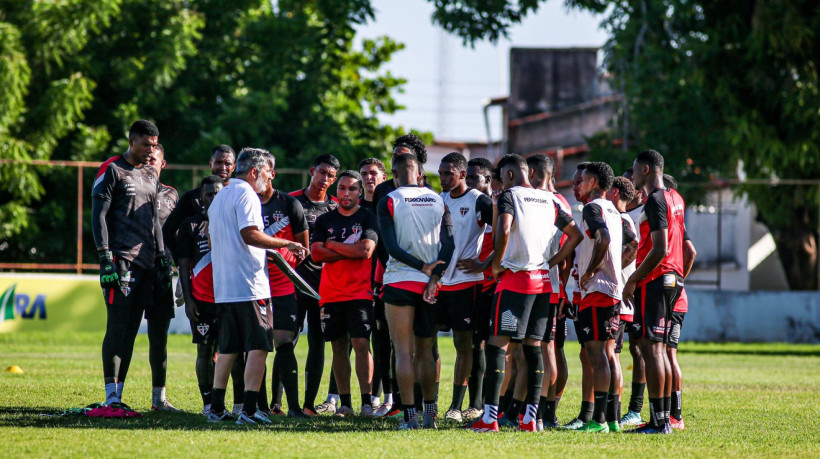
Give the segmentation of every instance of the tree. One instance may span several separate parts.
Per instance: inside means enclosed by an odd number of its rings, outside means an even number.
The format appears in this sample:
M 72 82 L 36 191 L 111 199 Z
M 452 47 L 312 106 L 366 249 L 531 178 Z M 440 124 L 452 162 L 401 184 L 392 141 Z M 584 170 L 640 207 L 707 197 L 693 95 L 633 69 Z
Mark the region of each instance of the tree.
M 386 37 L 355 42 L 355 26 L 375 17 L 369 0 L 280 0 L 275 8 L 269 0 L 87 0 L 56 2 L 0 0 L 0 159 L 65 159 L 102 161 L 127 149 L 127 127 L 138 118 L 154 119 L 160 129 L 160 139 L 170 163 L 205 164 L 214 145 L 228 143 L 238 149 L 245 146 L 265 147 L 277 155 L 277 167 L 306 167 L 319 152 L 337 155 L 345 167 L 355 167 L 358 159 L 367 156 L 385 157 L 392 139 L 403 131 L 380 124 L 375 114 L 401 109 L 391 96 L 405 82 L 381 68 L 403 46 Z M 0 241 L 0 258 L 8 261 L 72 261 L 71 223 L 74 196 L 61 191 L 74 185 L 74 176 L 64 171 L 4 164 L 0 166 Z M 188 187 L 190 178 L 177 184 L 174 174 L 163 175 L 163 181 Z M 86 255 L 93 260 L 93 245 L 86 227 Z M 299 185 L 284 180 L 276 184 L 288 190 Z
M 624 138 L 626 152 L 600 137 L 594 142 L 592 156 L 617 161 L 633 157 L 637 151 L 650 147 L 659 150 L 667 158 L 669 171 L 684 181 L 705 181 L 721 177 L 733 177 L 740 168 L 748 179 L 817 179 L 820 175 L 820 83 L 818 72 L 820 65 L 820 7 L 816 1 L 804 0 L 793 1 L 731 0 L 716 2 L 693 2 L 686 0 L 569 0 L 567 5 L 609 15 L 601 23 L 611 37 L 604 47 L 606 70 L 612 74 L 614 86 L 624 93 L 626 102 L 609 138 Z M 801 290 L 818 289 L 818 186 L 749 186 L 740 189 L 758 209 L 758 219 L 771 230 L 791 288 Z M 463 9 L 448 8 L 445 2 L 431 0 L 437 7 L 434 20 L 469 43 L 505 36 L 509 26 L 537 8 L 536 2 L 514 1 L 465 1 Z M 498 12 L 503 4 L 517 12 L 506 19 L 486 18 L 486 13 Z M 476 27 L 464 18 L 481 18 Z

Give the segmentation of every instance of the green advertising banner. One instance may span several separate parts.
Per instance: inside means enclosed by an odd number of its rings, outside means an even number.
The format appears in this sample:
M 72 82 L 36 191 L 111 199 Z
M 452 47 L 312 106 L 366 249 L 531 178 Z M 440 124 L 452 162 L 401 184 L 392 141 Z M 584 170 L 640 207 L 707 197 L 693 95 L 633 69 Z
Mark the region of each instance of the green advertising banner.
M 105 332 L 106 311 L 98 276 L 46 274 L 10 274 L 0 274 L 0 333 L 32 331 L 82 331 Z

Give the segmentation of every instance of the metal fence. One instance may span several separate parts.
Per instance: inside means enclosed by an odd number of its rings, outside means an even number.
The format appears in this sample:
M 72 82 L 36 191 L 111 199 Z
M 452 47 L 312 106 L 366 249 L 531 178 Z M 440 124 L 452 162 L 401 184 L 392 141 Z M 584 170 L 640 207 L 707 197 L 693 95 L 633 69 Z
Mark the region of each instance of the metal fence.
M 0 159 L 0 167 L 10 167 L 24 165 L 44 168 L 41 177 L 60 169 L 74 169 L 75 175 L 74 183 L 64 183 L 49 192 L 69 193 L 71 189 L 75 188 L 76 198 L 74 207 L 75 219 L 66 217 L 66 227 L 74 226 L 74 231 L 50 236 L 60 238 L 63 243 L 76 246 L 74 259 L 56 259 L 43 262 L 22 262 L 0 259 L 0 271 L 72 271 L 79 274 L 88 270 L 99 270 L 98 262 L 90 263 L 83 262 L 89 257 L 88 250 L 84 250 L 84 241 L 87 245 L 91 239 L 89 226 L 86 220 L 90 219 L 90 199 L 86 199 L 94 180 L 95 175 L 101 163 L 81 161 L 33 160 L 29 161 Z M 161 181 L 178 189 L 180 194 L 197 186 L 202 177 L 208 175 L 210 170 L 208 166 L 169 164 L 162 171 Z M 309 180 L 308 170 L 282 168 L 276 170 L 277 184 L 284 183 L 294 188 L 298 186 L 305 187 Z M 73 226 L 70 220 L 75 220 Z

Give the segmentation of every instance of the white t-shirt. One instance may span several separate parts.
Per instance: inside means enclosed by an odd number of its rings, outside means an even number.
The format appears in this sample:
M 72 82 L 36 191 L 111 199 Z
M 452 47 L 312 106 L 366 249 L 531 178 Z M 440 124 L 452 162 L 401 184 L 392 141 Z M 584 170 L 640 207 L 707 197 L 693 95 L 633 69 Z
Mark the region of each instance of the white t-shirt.
M 481 250 L 484 234 L 484 225 L 477 207 L 477 201 L 486 195 L 474 189 L 470 189 L 458 198 L 452 198 L 449 191 L 441 193 L 444 203 L 450 211 L 451 220 L 453 225 L 453 233 L 455 249 L 449 265 L 441 279 L 441 284 L 449 286 L 472 282 L 481 282 L 484 276 L 482 272 L 469 274 L 456 268 L 459 259 L 478 259 Z
M 444 201 L 438 194 L 424 187 L 405 186 L 398 188 L 387 195 L 386 202 L 392 218 L 394 222 L 397 242 L 400 248 L 425 263 L 431 263 L 437 259 L 441 247 L 440 240 L 441 224 L 446 208 Z M 409 266 L 390 256 L 384 272 L 384 286 L 406 281 L 422 282 L 427 283 L 430 278 L 422 272 Z
M 244 228 L 255 226 L 261 231 L 264 227 L 260 199 L 248 183 L 240 179 L 232 179 L 229 184 L 217 194 L 208 210 L 215 303 L 222 303 L 252 301 L 271 297 L 266 258 L 266 253 L 264 249 L 247 245 L 242 238 L 240 232 Z

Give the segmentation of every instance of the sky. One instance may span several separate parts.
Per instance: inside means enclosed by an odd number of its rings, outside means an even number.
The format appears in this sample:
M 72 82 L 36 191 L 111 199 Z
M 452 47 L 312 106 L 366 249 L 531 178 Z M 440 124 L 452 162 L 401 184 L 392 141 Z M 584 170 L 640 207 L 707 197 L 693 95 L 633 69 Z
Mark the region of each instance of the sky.
M 432 132 L 438 141 L 488 141 L 482 113 L 482 102 L 485 98 L 508 95 L 508 56 L 510 47 L 601 47 L 608 37 L 598 26 L 603 17 L 568 9 L 559 1 L 549 1 L 542 4 L 536 14 L 511 29 L 509 39 L 500 41 L 495 45 L 485 42 L 477 43 L 474 49 L 463 45 L 460 39 L 447 34 L 431 22 L 432 6 L 427 0 L 372 0 L 376 13 L 376 20 L 359 28 L 358 38 L 374 38 L 385 34 L 405 45 L 405 49 L 395 54 L 392 61 L 384 67 L 394 75 L 407 79 L 404 93 L 395 95 L 396 100 L 407 108 L 393 115 L 378 115 L 381 121 L 388 124 Z M 491 123 L 491 138 L 496 141 L 500 136 L 500 115 L 495 114 Z

